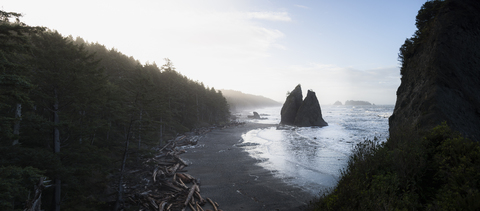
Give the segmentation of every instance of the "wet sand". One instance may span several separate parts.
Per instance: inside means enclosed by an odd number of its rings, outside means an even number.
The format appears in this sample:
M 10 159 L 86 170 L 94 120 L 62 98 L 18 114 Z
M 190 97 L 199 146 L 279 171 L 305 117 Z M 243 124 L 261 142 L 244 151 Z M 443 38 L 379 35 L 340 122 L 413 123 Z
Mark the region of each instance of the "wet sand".
M 256 165 L 259 161 L 249 156 L 247 152 L 241 147 L 234 146 L 241 141 L 241 136 L 251 130 L 261 128 L 271 127 L 276 125 L 271 125 L 252 123 L 246 123 L 245 125 L 222 129 L 216 129 L 209 133 L 200 139 L 196 148 L 186 149 L 187 153 L 180 155 L 184 159 L 191 164 L 186 168 L 189 174 L 200 179 L 200 184 L 201 196 L 210 198 L 218 203 L 223 211 L 231 210 L 303 210 L 309 201 L 314 197 L 312 194 L 284 182 L 279 178 L 273 176 L 272 172 Z M 211 206 L 207 205 L 203 209 L 207 209 Z

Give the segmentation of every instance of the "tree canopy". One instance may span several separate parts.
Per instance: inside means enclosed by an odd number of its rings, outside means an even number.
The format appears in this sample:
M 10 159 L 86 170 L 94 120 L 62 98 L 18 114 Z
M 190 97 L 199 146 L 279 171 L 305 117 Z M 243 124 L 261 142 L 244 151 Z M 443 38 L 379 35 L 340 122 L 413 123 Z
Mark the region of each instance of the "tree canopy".
M 132 57 L 127 56 L 115 49 L 109 49 L 98 43 L 87 43 L 81 37 L 64 36 L 56 31 L 26 25 L 20 22 L 21 14 L 0 11 L 0 155 L 0 191 L 0 210 L 23 209 L 26 205 L 29 192 L 42 176 L 54 186 L 45 189 L 42 198 L 42 209 L 74 209 L 78 210 L 111 209 L 112 195 L 118 194 L 115 186 L 123 175 L 118 170 L 120 166 L 129 163 L 123 158 L 134 159 L 127 155 L 140 150 L 147 150 L 155 146 L 161 145 L 178 134 L 186 132 L 198 127 L 224 123 L 230 118 L 227 102 L 221 92 L 190 79 L 176 71 L 172 62 L 167 59 L 165 64 L 159 67 L 154 63 L 143 65 Z

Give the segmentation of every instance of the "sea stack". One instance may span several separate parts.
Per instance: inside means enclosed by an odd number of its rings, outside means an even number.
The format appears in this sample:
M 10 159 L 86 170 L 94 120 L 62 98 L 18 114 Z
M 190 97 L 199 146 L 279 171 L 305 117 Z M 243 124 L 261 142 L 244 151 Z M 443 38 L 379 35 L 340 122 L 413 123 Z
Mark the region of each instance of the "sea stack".
M 408 39 L 401 48 L 403 63 L 401 70 L 401 84 L 397 91 L 397 99 L 393 114 L 389 119 L 390 137 L 403 133 L 406 128 L 410 128 L 420 135 L 445 121 L 454 130 L 473 140 L 480 141 L 480 24 L 480 0 L 448 0 L 444 1 L 432 2 L 432 4 L 443 4 L 428 11 L 429 16 L 421 17 L 421 21 L 417 21 L 417 27 L 421 33 L 416 34 L 416 38 Z
M 316 96 L 315 92 L 309 90 L 305 99 L 306 100 L 302 100 L 302 95 L 301 86 L 297 85 L 294 90 L 290 93 L 285 102 L 282 108 L 281 113 L 281 124 L 288 125 L 292 125 L 302 127 L 318 126 L 320 127 L 328 125 L 323 119 L 320 105 Z
M 321 109 L 320 105 L 316 96 L 315 92 L 308 90 L 308 92 L 306 98 L 305 98 L 297 112 L 294 123 L 295 126 L 303 127 L 316 126 L 320 126 L 320 127 L 329 125 L 324 121 L 324 120 L 322 116 Z
M 297 112 L 300 107 L 301 106 L 303 97 L 301 87 L 300 85 L 297 85 L 293 91 L 288 95 L 285 102 L 282 107 L 281 112 L 281 120 L 280 124 L 290 125 L 294 125 L 295 120 Z

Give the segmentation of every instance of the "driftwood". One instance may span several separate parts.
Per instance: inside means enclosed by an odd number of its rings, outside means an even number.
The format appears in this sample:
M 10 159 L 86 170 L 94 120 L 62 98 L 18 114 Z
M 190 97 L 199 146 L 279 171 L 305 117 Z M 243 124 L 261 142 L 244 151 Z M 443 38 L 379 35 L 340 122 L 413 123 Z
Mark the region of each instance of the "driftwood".
M 210 199 L 205 200 L 200 193 L 200 179 L 194 177 L 186 172 L 184 168 L 188 166 L 187 162 L 178 156 L 186 151 L 178 147 L 188 145 L 197 144 L 199 137 L 179 136 L 162 147 L 158 150 L 159 155 L 145 160 L 142 169 L 134 169 L 128 172 L 131 179 L 125 182 L 126 198 L 125 207 L 136 205 L 141 207 L 140 210 L 170 211 L 179 210 L 187 210 L 204 211 L 203 206 L 207 206 L 206 210 L 211 209 L 218 210 L 218 206 Z M 203 134 L 211 130 L 211 128 L 195 132 L 195 134 Z
M 212 205 L 215 211 L 218 211 L 217 206 L 219 204 L 214 203 L 210 198 L 207 198 L 207 199 Z
M 189 205 L 188 204 L 192 199 L 194 193 L 197 189 L 197 185 L 195 183 L 190 189 L 189 193 L 185 202 L 185 206 Z

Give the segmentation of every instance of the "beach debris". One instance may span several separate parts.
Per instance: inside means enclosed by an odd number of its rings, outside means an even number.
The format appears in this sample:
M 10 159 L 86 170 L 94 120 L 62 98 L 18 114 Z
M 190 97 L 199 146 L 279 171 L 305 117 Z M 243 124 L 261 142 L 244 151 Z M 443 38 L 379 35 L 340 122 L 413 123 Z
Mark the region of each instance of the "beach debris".
M 201 135 L 210 132 L 213 128 L 211 127 L 206 129 L 199 129 L 187 135 L 181 135 L 169 141 L 163 147 L 158 147 L 157 154 L 153 157 L 147 158 L 130 170 L 124 185 L 125 195 L 124 208 L 130 208 L 141 210 L 169 211 L 184 210 L 213 210 L 218 211 L 218 204 L 211 199 L 202 197 L 200 193 L 200 179 L 188 174 L 186 168 L 189 164 L 179 156 L 186 151 L 181 147 L 189 145 L 196 145 Z M 232 126 L 238 126 L 244 124 L 239 122 L 231 122 L 233 123 L 217 127 L 221 129 Z

